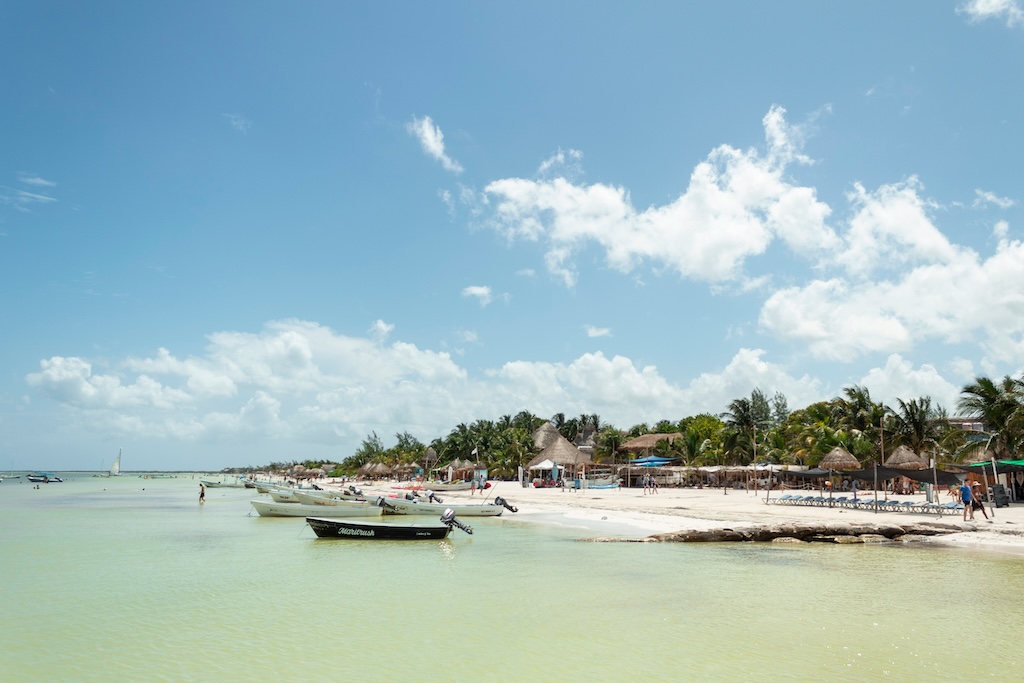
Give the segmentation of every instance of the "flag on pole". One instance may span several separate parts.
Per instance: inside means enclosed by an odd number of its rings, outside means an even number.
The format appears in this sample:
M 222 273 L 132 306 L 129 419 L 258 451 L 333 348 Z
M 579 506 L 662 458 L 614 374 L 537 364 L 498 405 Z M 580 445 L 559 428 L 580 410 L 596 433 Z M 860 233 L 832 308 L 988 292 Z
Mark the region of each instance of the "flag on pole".
M 478 454 L 478 449 L 476 448 L 474 448 L 471 453 L 474 456 Z

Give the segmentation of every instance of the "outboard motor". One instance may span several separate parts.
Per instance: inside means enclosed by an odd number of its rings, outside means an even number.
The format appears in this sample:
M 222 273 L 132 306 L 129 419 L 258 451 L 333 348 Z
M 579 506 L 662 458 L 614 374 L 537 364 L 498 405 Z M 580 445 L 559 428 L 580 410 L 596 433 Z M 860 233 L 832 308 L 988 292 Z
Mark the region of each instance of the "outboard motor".
M 417 500 L 417 495 L 413 492 L 407 492 L 404 497 L 405 500 L 416 502 Z
M 388 503 L 384 497 L 376 497 L 375 504 L 385 510 L 392 511 L 396 510 L 395 506 Z
M 514 513 L 518 512 L 518 508 L 508 503 L 504 498 L 499 496 L 495 498 L 495 504 L 500 505 Z
M 450 527 L 454 526 L 462 530 L 468 534 L 472 535 L 473 531 L 471 527 L 456 519 L 454 511 L 450 508 L 447 508 L 441 517 L 441 522 Z
M 443 500 L 439 497 L 435 495 L 433 491 L 429 490 L 427 492 L 428 498 L 428 502 L 435 503 L 433 502 L 439 503 L 443 503 Z

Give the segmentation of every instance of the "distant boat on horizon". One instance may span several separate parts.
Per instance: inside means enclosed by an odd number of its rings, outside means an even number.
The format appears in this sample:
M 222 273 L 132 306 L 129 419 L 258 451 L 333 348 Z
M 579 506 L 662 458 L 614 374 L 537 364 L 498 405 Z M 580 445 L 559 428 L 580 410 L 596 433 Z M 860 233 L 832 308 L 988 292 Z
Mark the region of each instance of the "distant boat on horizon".
M 118 453 L 111 467 L 110 472 L 110 476 L 120 476 L 121 451 L 120 447 Z

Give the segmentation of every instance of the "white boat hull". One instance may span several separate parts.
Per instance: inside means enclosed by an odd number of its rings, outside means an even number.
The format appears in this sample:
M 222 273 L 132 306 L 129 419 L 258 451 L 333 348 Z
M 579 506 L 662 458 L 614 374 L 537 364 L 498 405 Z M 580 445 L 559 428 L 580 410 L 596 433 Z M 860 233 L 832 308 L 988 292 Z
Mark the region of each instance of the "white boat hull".
M 393 509 L 385 508 L 384 513 L 389 514 L 412 515 L 433 515 L 438 516 L 444 513 L 446 509 L 451 509 L 458 517 L 483 516 L 500 516 L 505 508 L 501 505 L 492 503 L 474 504 L 470 503 L 464 504 L 455 504 L 420 502 L 415 502 L 398 498 L 383 498 L 384 502 Z
M 342 498 L 336 493 L 318 492 L 314 494 L 296 491 L 292 492 L 293 501 L 301 504 L 321 506 L 342 506 L 367 505 L 366 499 L 358 500 L 353 497 Z
M 307 505 L 299 503 L 276 503 L 259 500 L 252 500 L 251 504 L 260 516 L 273 517 L 300 517 L 304 518 L 309 516 L 320 517 L 380 517 L 383 511 L 380 507 L 366 503 L 358 505 L 333 506 Z

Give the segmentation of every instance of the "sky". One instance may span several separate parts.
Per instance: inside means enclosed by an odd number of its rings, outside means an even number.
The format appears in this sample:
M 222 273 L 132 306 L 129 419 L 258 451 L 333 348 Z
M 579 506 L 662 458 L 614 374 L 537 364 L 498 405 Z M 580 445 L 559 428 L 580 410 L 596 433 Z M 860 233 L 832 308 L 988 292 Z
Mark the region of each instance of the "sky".
M 121 448 L 123 470 L 205 470 L 306 459 L 343 460 L 374 432 L 387 447 L 404 431 L 427 443 L 464 423 L 527 411 L 540 416 L 595 414 L 617 428 L 719 412 L 755 389 L 785 393 L 790 409 L 833 398 L 856 383 L 887 404 L 927 396 L 954 414 L 960 389 L 975 378 L 1024 372 L 1024 260 L 1021 153 L 1024 148 L 1024 4 L 1021 0 L 717 3 L 566 1 L 398 3 L 174 1 L 89 3 L 7 0 L 0 10 L 0 445 L 0 469 L 106 469 Z

